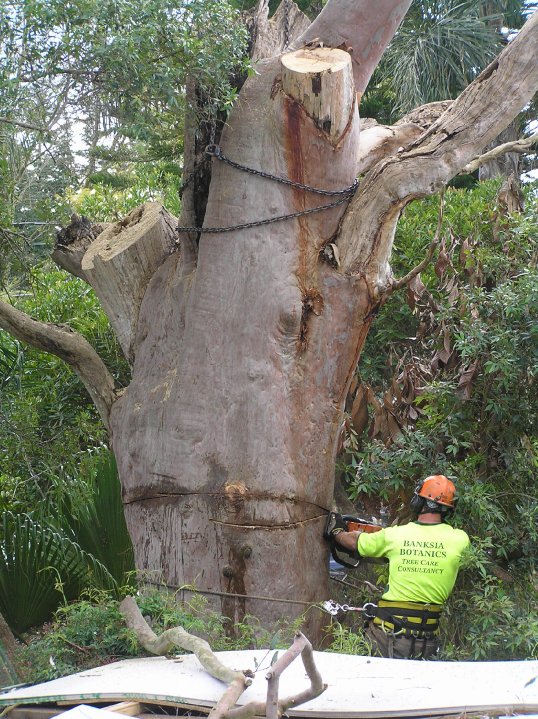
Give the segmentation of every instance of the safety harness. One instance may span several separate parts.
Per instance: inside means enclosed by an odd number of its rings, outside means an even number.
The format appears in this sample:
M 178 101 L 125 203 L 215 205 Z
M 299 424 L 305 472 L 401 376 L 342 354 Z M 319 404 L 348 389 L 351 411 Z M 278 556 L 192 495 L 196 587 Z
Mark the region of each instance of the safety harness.
M 331 614 L 335 615 L 342 611 L 344 612 L 353 611 L 362 612 L 367 625 L 371 622 L 387 633 L 425 639 L 433 638 L 439 631 L 439 621 L 442 609 L 442 605 L 416 603 L 412 602 L 393 602 L 381 599 L 376 604 L 368 602 L 362 607 L 353 607 L 349 605 L 340 605 L 331 600 L 323 604 L 323 608 Z
M 380 599 L 377 605 L 373 605 L 373 609 L 369 610 L 366 615 L 367 619 L 373 619 L 374 624 L 380 626 L 383 630 L 406 636 L 413 636 L 419 638 L 431 638 L 439 631 L 439 621 L 442 609 L 442 605 L 424 604 L 409 602 L 392 602 Z
M 427 643 L 436 638 L 439 628 L 439 620 L 442 609 L 442 605 L 416 603 L 412 602 L 392 602 L 380 599 L 377 604 L 367 603 L 361 607 L 353 607 L 347 604 L 339 605 L 333 599 L 324 603 L 323 608 L 331 614 L 336 615 L 340 612 L 354 611 L 363 613 L 366 628 L 371 622 L 386 634 L 386 645 L 389 658 L 393 658 L 395 641 L 399 636 L 409 639 L 404 650 L 408 659 L 422 659 L 426 656 Z

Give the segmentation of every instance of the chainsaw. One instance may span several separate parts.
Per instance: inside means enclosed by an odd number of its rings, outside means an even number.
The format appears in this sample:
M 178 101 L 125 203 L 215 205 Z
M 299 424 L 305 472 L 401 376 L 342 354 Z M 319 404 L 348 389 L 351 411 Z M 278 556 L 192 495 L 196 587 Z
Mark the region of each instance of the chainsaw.
M 330 544 L 331 555 L 336 562 L 348 568 L 354 568 L 358 567 L 362 559 L 379 562 L 370 558 L 362 558 L 357 551 L 350 551 L 338 545 L 335 540 L 334 536 L 330 535 L 331 522 L 333 524 L 335 517 L 335 512 L 330 512 L 328 517 L 325 531 L 325 535 Z M 342 515 L 346 528 L 347 532 L 359 531 L 369 533 L 377 532 L 383 529 L 383 525 L 375 521 L 377 520 L 369 521 L 362 518 L 349 515 Z M 352 562 L 344 558 L 341 553 L 345 554 L 348 558 L 352 558 Z

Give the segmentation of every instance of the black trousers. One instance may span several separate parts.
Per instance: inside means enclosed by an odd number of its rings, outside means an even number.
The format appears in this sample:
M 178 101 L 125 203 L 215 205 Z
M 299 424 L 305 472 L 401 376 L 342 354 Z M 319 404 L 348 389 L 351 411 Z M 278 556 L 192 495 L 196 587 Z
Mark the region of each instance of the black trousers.
M 439 639 L 435 637 L 429 639 L 409 636 L 407 635 L 383 631 L 378 625 L 371 623 L 365 630 L 365 634 L 372 646 L 372 656 L 400 659 L 434 659 L 439 650 Z

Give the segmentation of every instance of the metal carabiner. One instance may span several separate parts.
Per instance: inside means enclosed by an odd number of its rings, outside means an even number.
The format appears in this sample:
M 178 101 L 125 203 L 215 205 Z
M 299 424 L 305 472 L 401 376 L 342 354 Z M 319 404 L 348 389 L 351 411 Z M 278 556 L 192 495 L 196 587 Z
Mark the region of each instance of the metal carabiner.
M 369 619 L 371 619 L 375 618 L 375 613 L 370 613 L 368 609 L 370 607 L 377 608 L 377 604 L 370 602 L 366 602 L 362 608 L 362 611 L 364 611 L 365 617 Z
M 333 616 L 336 616 L 342 608 L 338 603 L 333 600 L 328 600 L 322 603 L 322 608 L 326 611 Z

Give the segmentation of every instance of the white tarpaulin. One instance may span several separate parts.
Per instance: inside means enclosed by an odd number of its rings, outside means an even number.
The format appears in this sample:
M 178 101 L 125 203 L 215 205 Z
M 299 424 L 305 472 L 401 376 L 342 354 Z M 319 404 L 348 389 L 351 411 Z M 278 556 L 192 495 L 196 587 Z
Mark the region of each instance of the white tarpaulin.
M 320 652 L 314 652 L 316 665 L 328 687 L 320 697 L 289 711 L 289 716 L 358 718 L 365 717 L 406 717 L 471 712 L 494 712 L 498 714 L 533 713 L 538 712 L 538 661 L 470 662 L 404 661 Z M 38 685 L 16 689 L 0 695 L 0 706 L 51 701 L 108 700 L 112 701 L 133 700 L 200 706 L 213 706 L 224 692 L 224 685 L 207 674 L 194 655 L 187 655 L 172 659 L 156 657 L 125 660 Z M 267 689 L 266 675 L 275 651 L 223 651 L 216 654 L 225 665 L 237 670 L 250 669 L 256 672 L 253 683 L 239 700 L 240 705 L 252 700 L 264 701 Z M 300 658 L 281 674 L 278 696 L 283 697 L 295 694 L 310 685 Z

